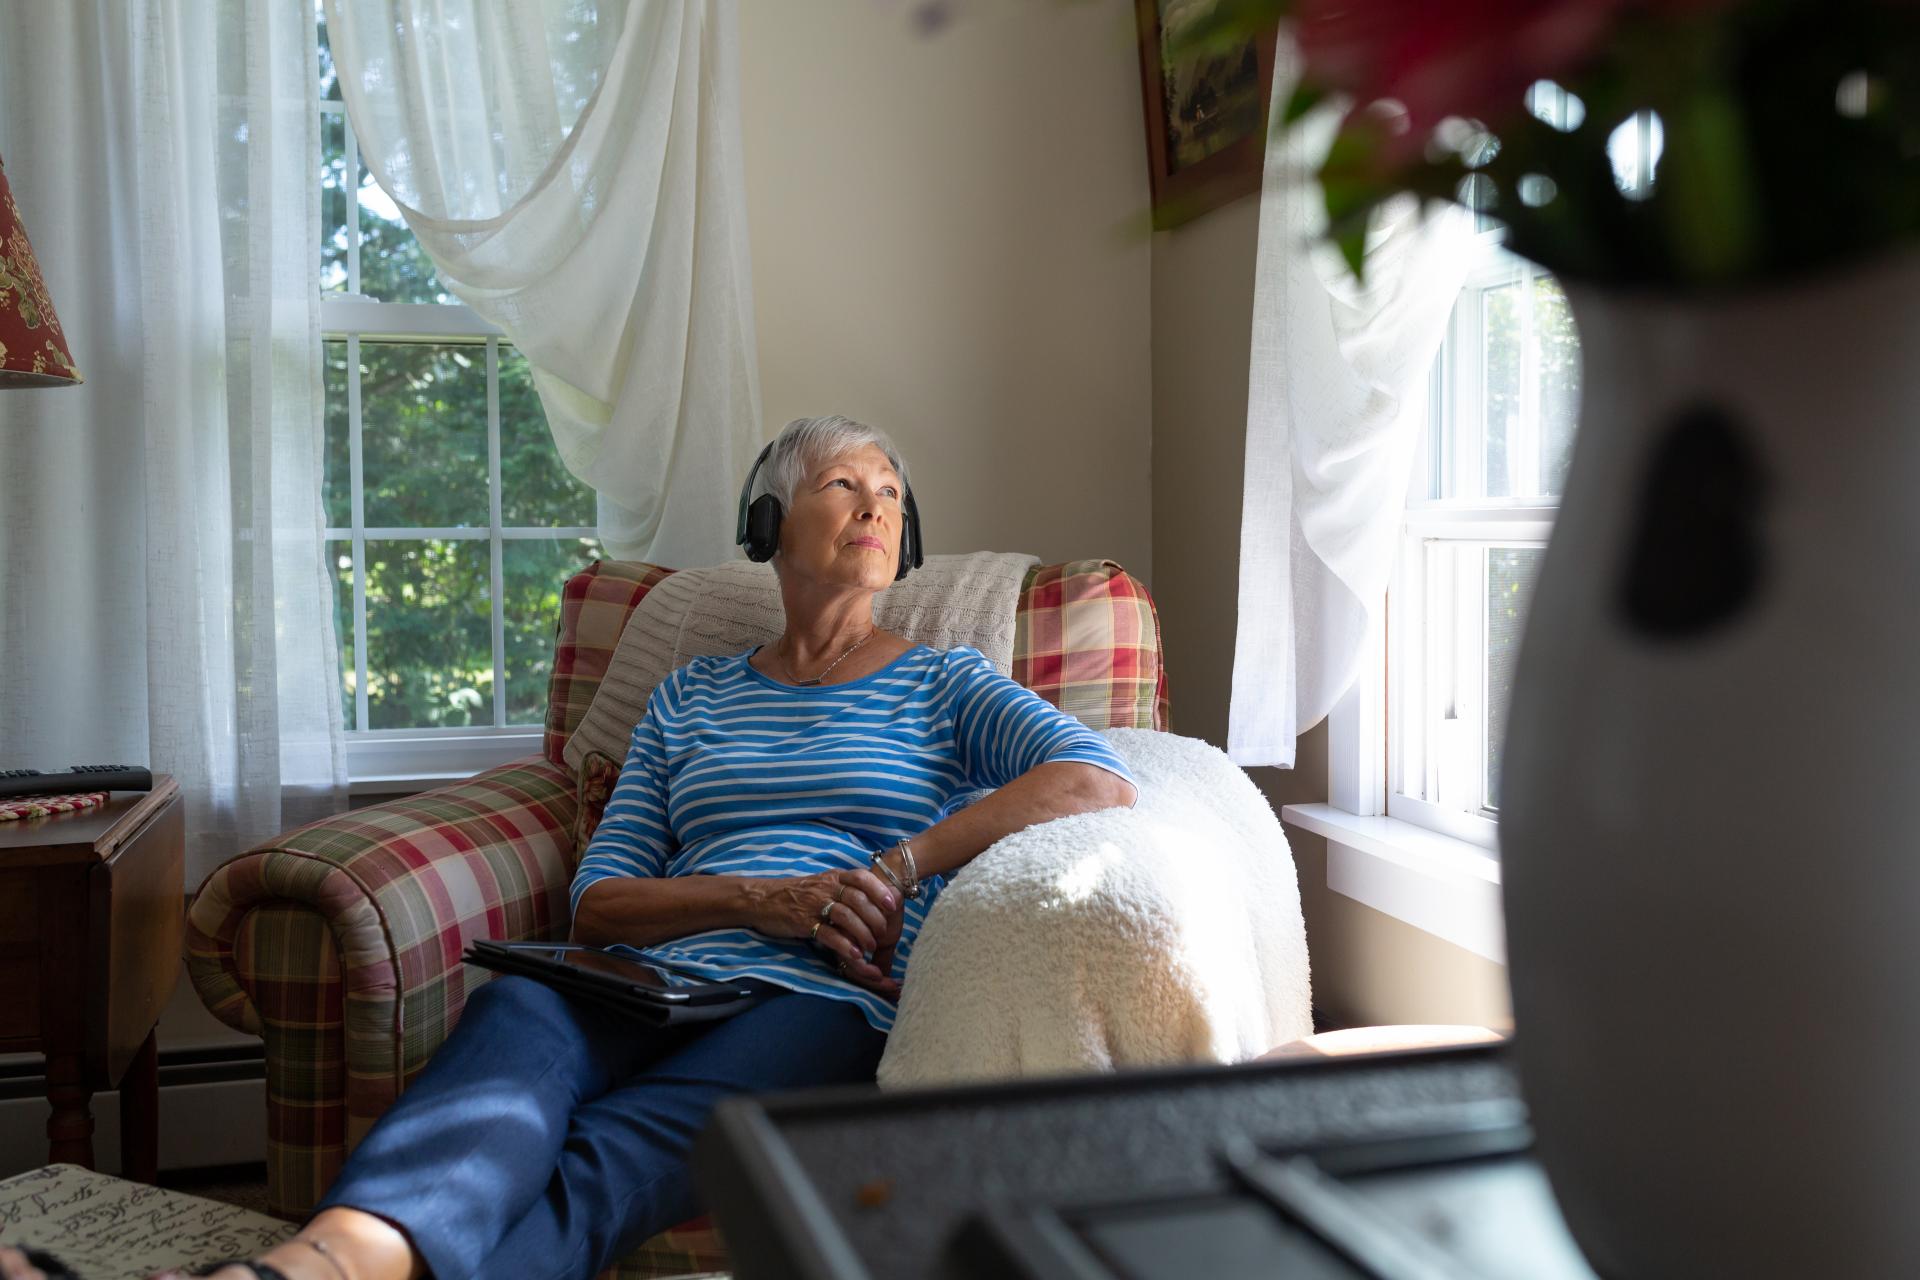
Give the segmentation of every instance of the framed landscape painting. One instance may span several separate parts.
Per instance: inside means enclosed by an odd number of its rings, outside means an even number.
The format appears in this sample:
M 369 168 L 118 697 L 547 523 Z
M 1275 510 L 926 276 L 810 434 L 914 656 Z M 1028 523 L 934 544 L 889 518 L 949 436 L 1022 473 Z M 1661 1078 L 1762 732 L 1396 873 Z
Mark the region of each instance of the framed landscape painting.
M 1209 10 L 1216 0 L 1136 0 L 1154 227 L 1158 230 L 1176 226 L 1241 196 L 1260 190 L 1277 28 L 1226 50 L 1172 57 L 1168 49 L 1186 25 Z

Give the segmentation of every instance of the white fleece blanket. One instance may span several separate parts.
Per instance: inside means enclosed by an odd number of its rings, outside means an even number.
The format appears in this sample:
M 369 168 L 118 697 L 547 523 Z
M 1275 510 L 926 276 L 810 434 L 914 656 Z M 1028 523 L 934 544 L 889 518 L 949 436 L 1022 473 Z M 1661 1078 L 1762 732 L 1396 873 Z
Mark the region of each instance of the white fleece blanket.
M 878 1070 L 880 1084 L 895 1087 L 1163 1064 L 1241 1061 L 1311 1033 L 1309 965 L 1295 869 L 1282 828 L 1269 801 L 1226 755 L 1203 741 L 1150 730 L 1114 729 L 1104 734 L 1131 768 L 1141 791 L 1137 806 L 1064 817 L 1009 835 L 965 866 L 937 901 L 913 949 L 897 1021 Z

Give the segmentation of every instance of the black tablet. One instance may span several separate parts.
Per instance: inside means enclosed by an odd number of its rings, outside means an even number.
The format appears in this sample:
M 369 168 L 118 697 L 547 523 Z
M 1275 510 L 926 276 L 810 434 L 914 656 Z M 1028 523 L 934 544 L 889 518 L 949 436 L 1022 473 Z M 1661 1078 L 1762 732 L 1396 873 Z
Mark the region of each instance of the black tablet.
M 716 981 L 606 949 L 570 943 L 475 941 L 462 959 L 469 963 L 498 972 L 527 976 L 569 992 L 613 1003 L 620 1008 L 650 1016 L 671 1012 L 716 1014 L 733 1006 L 752 1002 L 765 993 L 765 986 L 756 983 Z

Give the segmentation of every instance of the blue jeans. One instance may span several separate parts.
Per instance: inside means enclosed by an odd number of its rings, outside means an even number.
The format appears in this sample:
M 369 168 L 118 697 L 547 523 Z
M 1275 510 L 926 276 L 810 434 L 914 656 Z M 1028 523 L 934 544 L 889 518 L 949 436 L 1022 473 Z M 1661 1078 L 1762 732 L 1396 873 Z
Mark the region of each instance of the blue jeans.
M 716 1103 L 724 1096 L 785 1088 L 872 1080 L 885 1040 L 850 1002 L 780 991 L 730 1020 L 659 1030 L 572 1000 L 531 979 L 503 975 L 474 991 L 452 1036 L 354 1151 L 318 1208 L 349 1206 L 380 1216 L 402 1229 L 438 1280 L 499 1276 L 525 1280 L 587 1279 L 651 1236 L 700 1213 L 688 1163 L 689 1148 Z

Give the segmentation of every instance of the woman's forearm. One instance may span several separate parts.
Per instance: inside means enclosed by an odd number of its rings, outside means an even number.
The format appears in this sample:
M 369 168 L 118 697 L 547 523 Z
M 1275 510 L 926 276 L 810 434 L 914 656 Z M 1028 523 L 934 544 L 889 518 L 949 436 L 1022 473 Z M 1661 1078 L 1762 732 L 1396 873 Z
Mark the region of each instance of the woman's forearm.
M 584 890 L 575 913 L 572 936 L 575 942 L 598 946 L 617 944 L 647 946 L 711 929 L 757 927 L 762 885 L 758 880 L 728 875 L 688 875 L 671 877 L 613 877 L 593 882 Z
M 1116 774 L 1093 765 L 1064 761 L 1040 764 L 988 796 L 945 819 L 910 840 L 916 867 L 922 877 L 954 871 L 1008 834 L 1059 817 L 1106 808 L 1132 806 L 1136 797 L 1135 787 Z M 884 856 L 889 866 L 901 871 L 898 849 Z
M 647 946 L 711 929 L 746 928 L 783 935 L 791 931 L 765 927 L 794 916 L 794 904 L 785 900 L 799 890 L 798 880 L 720 875 L 690 875 L 671 877 L 613 877 L 593 882 L 582 894 L 575 915 L 572 940 L 586 944 Z M 1103 768 L 1074 761 L 1042 764 L 911 839 L 917 870 L 922 877 L 952 872 L 1010 833 L 1062 816 L 1135 803 L 1136 791 L 1126 780 Z M 897 849 L 883 856 L 897 874 L 905 873 Z

